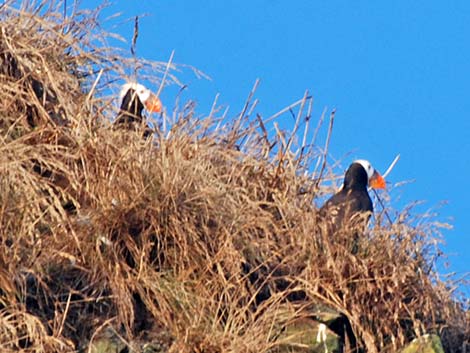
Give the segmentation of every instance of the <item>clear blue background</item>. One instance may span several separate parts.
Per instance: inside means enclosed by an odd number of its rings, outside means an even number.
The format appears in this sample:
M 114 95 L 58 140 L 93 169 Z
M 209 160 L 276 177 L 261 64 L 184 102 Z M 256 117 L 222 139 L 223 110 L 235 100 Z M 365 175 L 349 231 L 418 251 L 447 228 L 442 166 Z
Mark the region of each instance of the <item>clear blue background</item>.
M 105 28 L 119 33 L 129 41 L 118 45 L 129 49 L 133 31 L 132 18 L 137 15 L 148 14 L 140 19 L 137 55 L 148 59 L 166 61 L 175 49 L 174 62 L 192 65 L 208 74 L 213 80 L 200 80 L 192 75 L 182 75 L 182 82 L 188 85 L 187 95 L 198 102 L 198 112 L 207 114 L 216 93 L 220 93 L 219 103 L 230 106 L 232 117 L 240 111 L 256 79 L 262 79 L 256 97 L 261 100 L 257 110 L 265 117 L 301 98 L 307 88 L 314 98 L 314 118 L 318 118 L 325 107 L 338 109 L 330 150 L 333 156 L 339 158 L 349 152 L 353 152 L 342 164 L 343 169 L 356 157 L 369 159 L 382 172 L 399 152 L 402 157 L 388 179 L 393 183 L 406 180 L 415 180 L 401 189 L 397 206 L 416 200 L 426 200 L 424 209 L 436 208 L 440 214 L 439 220 L 452 222 L 455 229 L 444 232 L 447 244 L 445 251 L 450 257 L 450 267 L 441 269 L 442 273 L 454 271 L 460 276 L 470 271 L 470 218 L 468 205 L 470 165 L 470 1 L 405 0 L 379 1 L 250 0 L 246 1 L 129 0 L 113 3 L 103 13 L 103 17 L 122 11 L 122 16 L 104 24 Z M 98 1 L 86 0 L 81 6 L 97 6 Z M 441 201 L 449 201 L 443 208 L 437 207 Z M 168 99 L 170 88 L 163 97 Z

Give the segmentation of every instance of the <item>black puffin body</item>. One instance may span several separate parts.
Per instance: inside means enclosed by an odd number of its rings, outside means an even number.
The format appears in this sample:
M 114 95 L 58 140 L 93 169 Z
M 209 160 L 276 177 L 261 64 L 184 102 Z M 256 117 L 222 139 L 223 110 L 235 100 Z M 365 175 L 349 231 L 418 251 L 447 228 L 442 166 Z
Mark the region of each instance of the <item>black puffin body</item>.
M 125 94 L 122 100 L 119 113 L 115 121 L 115 125 L 123 124 L 142 123 L 143 119 L 142 112 L 144 108 L 143 104 L 140 100 L 134 89 L 130 88 Z
M 161 102 L 157 97 L 141 84 L 133 83 L 130 83 L 123 85 L 120 96 L 121 96 L 121 102 L 120 111 L 117 116 L 114 123 L 115 126 L 121 126 L 129 129 L 136 128 L 143 125 L 145 119 L 142 113 L 145 107 L 151 112 L 161 112 Z M 146 126 L 144 134 L 148 135 L 152 133 L 150 127 Z
M 359 238 L 365 229 L 373 211 L 373 204 L 368 192 L 368 187 L 377 188 L 385 188 L 385 181 L 381 175 L 374 169 L 368 161 L 364 160 L 356 160 L 351 164 L 346 172 L 342 188 L 326 202 L 320 210 L 320 216 L 326 226 L 325 230 L 328 238 L 343 231 L 345 236 L 334 237 L 335 242 L 340 243 L 353 254 L 357 254 L 359 250 Z M 343 338 L 343 345 L 349 347 L 348 351 L 358 352 L 357 344 L 357 340 L 350 323 L 346 315 L 342 314 L 339 318 L 328 324 L 329 328 Z M 350 278 L 349 267 L 345 267 L 344 272 L 345 278 Z M 350 290 L 354 290 L 354 285 L 350 285 Z M 343 292 L 339 291 L 338 295 L 343 296 Z M 345 344 L 349 341 L 349 345 Z
M 354 225 L 357 219 L 359 223 L 366 225 L 373 211 L 373 204 L 367 190 L 368 186 L 375 188 L 385 188 L 385 182 L 381 175 L 375 170 L 367 160 L 357 160 L 351 164 L 346 173 L 342 189 L 330 198 L 323 206 L 320 210 L 320 215 L 327 218 L 333 231 L 346 227 Z

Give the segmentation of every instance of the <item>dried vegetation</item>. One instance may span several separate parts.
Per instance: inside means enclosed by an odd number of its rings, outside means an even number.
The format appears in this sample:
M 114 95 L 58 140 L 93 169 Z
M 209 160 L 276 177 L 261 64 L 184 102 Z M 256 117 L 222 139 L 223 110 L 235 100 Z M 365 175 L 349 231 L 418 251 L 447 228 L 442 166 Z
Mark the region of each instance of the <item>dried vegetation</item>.
M 69 8 L 64 16 L 62 1 L 22 2 L 8 2 L 0 6 L 0 150 L 0 351 L 5 352 L 86 352 L 89 344 L 111 326 L 138 352 L 139 342 L 156 339 L 171 352 L 277 352 L 283 347 L 282 329 L 289 322 L 312 314 L 320 304 L 342 313 L 349 321 L 359 344 L 370 352 L 385 351 L 401 346 L 414 337 L 427 332 L 440 333 L 449 349 L 461 349 L 465 337 L 470 337 L 469 318 L 463 303 L 454 300 L 453 283 L 440 280 L 434 271 L 435 240 L 440 238 L 439 225 L 431 219 L 412 219 L 410 209 L 398 212 L 387 206 L 391 224 L 380 211 L 372 227 L 363 234 L 356 255 L 349 250 L 350 232 L 327 236 L 313 201 L 325 193 L 323 182 L 335 177 L 324 162 L 326 151 L 316 141 L 296 140 L 309 127 L 311 102 L 307 96 L 295 105 L 297 123 L 292 133 L 269 132 L 272 120 L 249 116 L 254 104 L 249 99 L 245 110 L 231 122 L 220 119 L 215 112 L 201 120 L 195 117 L 191 104 L 175 110 L 166 131 L 156 130 L 154 137 L 145 141 L 139 133 L 112 129 L 108 117 L 114 112 L 110 93 L 127 70 L 138 65 L 142 75 L 158 83 L 168 65 L 128 59 L 118 51 L 101 44 L 106 35 L 99 29 L 95 13 Z

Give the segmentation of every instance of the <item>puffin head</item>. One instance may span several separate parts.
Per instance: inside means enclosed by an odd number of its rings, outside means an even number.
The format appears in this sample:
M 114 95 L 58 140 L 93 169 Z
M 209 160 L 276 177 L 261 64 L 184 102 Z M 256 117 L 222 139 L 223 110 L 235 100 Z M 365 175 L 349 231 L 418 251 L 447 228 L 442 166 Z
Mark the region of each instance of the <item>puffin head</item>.
M 344 181 L 344 188 L 352 188 L 356 187 L 367 188 L 367 186 L 376 189 L 385 189 L 386 185 L 384 178 L 374 169 L 369 161 L 365 160 L 356 160 L 351 164 L 346 173 Z
M 129 102 L 125 103 L 126 96 L 130 95 L 129 96 L 130 101 L 133 101 L 136 99 L 150 112 L 157 113 L 161 112 L 162 108 L 162 104 L 159 98 L 143 85 L 138 83 L 133 82 L 131 83 L 127 83 L 122 86 L 120 93 L 120 99 L 123 105 L 129 106 Z

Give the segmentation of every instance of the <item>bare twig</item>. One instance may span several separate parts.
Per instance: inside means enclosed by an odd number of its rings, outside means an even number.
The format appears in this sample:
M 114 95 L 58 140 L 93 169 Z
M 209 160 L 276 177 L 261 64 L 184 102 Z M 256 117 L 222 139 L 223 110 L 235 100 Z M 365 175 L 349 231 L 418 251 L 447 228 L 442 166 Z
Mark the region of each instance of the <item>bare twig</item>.
M 318 189 L 319 184 L 322 179 L 323 173 L 325 169 L 327 161 L 328 150 L 333 128 L 334 120 L 335 115 L 336 111 L 334 108 L 330 114 L 330 118 L 327 136 L 321 158 L 323 160 L 321 168 L 318 176 L 315 176 L 316 180 L 315 185 L 315 189 Z
M 135 58 L 136 55 L 136 49 L 137 41 L 139 33 L 139 18 L 140 17 L 136 16 L 134 22 L 134 27 L 132 40 L 130 49 L 131 53 Z
M 400 154 L 398 154 L 392 162 L 386 171 L 383 175 L 384 178 L 386 178 L 393 169 L 396 164 L 398 161 L 400 157 Z
M 383 212 L 388 220 L 390 225 L 393 225 L 393 222 L 387 211 L 387 209 L 383 202 L 379 196 L 377 191 L 376 189 L 372 189 L 378 201 L 382 208 Z
M 258 80 L 257 78 L 249 94 L 249 95 L 246 100 L 243 108 L 239 115 L 239 116 L 236 122 L 235 123 L 235 129 L 239 129 L 237 128 L 240 127 L 242 121 L 250 105 L 252 99 L 257 89 L 260 82 L 259 78 Z
M 104 71 L 105 70 L 101 69 L 100 70 L 87 96 L 86 101 L 87 102 L 89 102 L 95 91 L 97 85 Z
M 304 101 L 304 98 L 302 98 L 286 107 L 282 109 L 278 112 L 264 120 L 265 125 L 266 124 L 271 121 L 275 119 L 285 113 L 294 108 L 300 104 Z M 306 97 L 309 98 L 311 97 Z
M 294 126 L 292 130 L 288 141 L 286 146 L 286 150 L 289 150 L 291 146 L 293 140 L 297 133 L 303 112 L 303 107 L 304 109 L 305 104 L 309 98 L 308 91 L 306 91 L 303 98 L 298 112 L 296 117 Z
M 166 65 L 163 77 L 160 83 L 159 89 L 158 90 L 156 94 L 157 97 L 159 97 L 166 81 L 169 71 L 172 65 L 174 55 L 175 51 L 173 50 L 171 53 L 170 57 Z M 185 88 L 185 87 L 186 86 L 182 87 Z
M 388 220 L 390 225 L 393 225 L 393 222 L 391 218 L 388 213 L 387 209 L 380 197 L 377 191 L 378 190 L 372 189 L 376 197 L 382 208 L 383 212 Z M 386 178 L 393 169 L 400 157 L 400 154 L 398 154 L 394 159 L 390 165 L 387 170 L 383 175 L 384 178 Z
M 218 97 L 219 99 L 219 93 L 217 93 L 215 97 L 212 105 L 211 108 L 209 115 L 208 114 L 208 119 L 212 119 L 213 117 L 213 115 L 217 107 Z
M 301 149 L 301 153 L 299 159 L 299 164 L 302 160 L 302 159 L 307 147 L 306 145 L 307 141 L 307 137 L 310 124 L 312 111 L 313 103 L 313 98 L 309 100 L 309 104 L 306 117 L 305 118 L 305 124 L 302 142 L 300 147 Z

